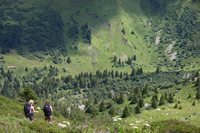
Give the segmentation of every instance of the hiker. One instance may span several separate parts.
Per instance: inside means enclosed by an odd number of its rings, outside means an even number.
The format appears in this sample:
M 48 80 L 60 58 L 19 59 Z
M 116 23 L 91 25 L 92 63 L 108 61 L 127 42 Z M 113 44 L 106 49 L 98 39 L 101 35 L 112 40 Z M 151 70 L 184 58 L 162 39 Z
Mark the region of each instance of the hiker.
M 51 123 L 52 119 L 51 113 L 53 110 L 51 106 L 50 107 L 50 102 L 46 102 L 46 104 L 44 106 L 43 110 L 45 117 L 45 121 L 49 120 L 49 125 Z
M 32 123 L 34 118 L 33 111 L 35 113 L 39 113 L 39 111 L 35 111 L 33 106 L 34 102 L 35 101 L 31 100 L 29 102 L 25 104 L 24 108 L 24 112 L 27 119 L 28 116 L 30 119 L 30 123 Z

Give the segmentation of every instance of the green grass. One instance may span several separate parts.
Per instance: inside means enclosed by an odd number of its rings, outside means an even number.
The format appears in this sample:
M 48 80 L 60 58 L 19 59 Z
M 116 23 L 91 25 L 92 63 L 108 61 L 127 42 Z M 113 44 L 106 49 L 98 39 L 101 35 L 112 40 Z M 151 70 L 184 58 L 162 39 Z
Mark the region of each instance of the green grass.
M 178 104 L 178 108 L 175 109 L 174 107 L 176 103 L 179 103 L 176 101 L 173 102 L 175 103 L 163 105 L 157 107 L 161 109 L 159 110 L 155 110 L 157 109 L 151 110 L 145 110 L 140 114 L 130 116 L 132 117 L 127 118 L 127 123 L 132 123 L 138 126 L 142 126 L 146 123 L 150 124 L 150 126 L 152 122 L 157 122 L 163 120 L 167 120 L 176 119 L 182 121 L 188 122 L 200 128 L 199 124 L 200 122 L 199 117 L 200 113 L 199 108 L 199 104 L 200 104 L 198 99 L 195 99 L 196 90 L 196 87 L 193 87 L 193 84 L 190 84 L 186 86 L 182 85 L 175 86 L 175 87 L 170 89 L 164 90 L 159 91 L 160 94 L 164 93 L 165 92 L 171 92 L 175 90 L 177 89 L 175 88 L 181 88 L 181 90 L 176 93 L 174 97 L 174 101 L 176 99 L 180 101 L 180 104 Z M 145 98 L 145 103 L 147 103 L 150 101 L 151 97 L 146 99 Z M 194 106 L 192 106 L 192 102 L 195 101 L 196 101 L 196 105 Z M 190 93 L 192 97 L 192 98 L 189 99 L 187 98 Z M 153 118 L 149 121 L 149 117 Z M 180 106 L 182 106 L 182 109 L 179 109 Z M 140 116 L 140 118 L 136 118 L 139 116 Z M 161 95 L 158 97 L 160 98 Z M 197 114 L 199 115 L 194 115 Z M 186 118 L 187 120 L 184 119 Z

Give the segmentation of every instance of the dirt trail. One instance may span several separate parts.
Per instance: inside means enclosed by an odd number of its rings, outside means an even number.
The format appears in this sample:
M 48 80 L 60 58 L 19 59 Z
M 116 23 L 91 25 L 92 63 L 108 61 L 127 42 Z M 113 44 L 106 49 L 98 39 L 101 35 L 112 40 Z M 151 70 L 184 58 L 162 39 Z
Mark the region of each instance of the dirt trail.
M 169 54 L 169 52 L 170 54 L 173 47 L 173 45 L 177 42 L 173 41 L 172 42 L 167 48 L 165 51 L 165 55 Z
M 157 33 L 156 40 L 156 44 L 155 42 L 156 46 L 160 43 L 160 36 L 162 29 L 160 29 Z

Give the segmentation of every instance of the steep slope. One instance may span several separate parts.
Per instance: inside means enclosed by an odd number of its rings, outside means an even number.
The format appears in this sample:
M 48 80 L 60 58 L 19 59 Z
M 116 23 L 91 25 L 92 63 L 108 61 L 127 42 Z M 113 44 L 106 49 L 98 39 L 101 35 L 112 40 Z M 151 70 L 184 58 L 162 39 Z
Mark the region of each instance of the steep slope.
M 138 60 L 132 61 L 132 65 L 122 68 L 126 71 L 130 71 L 130 67 L 136 67 L 142 66 L 145 71 L 154 71 L 154 66 L 161 66 L 163 70 L 172 69 L 194 69 L 198 67 L 199 57 L 199 42 L 198 38 L 199 32 L 199 12 L 198 14 L 199 1 L 170 1 L 148 0 L 139 1 L 135 0 L 122 1 L 120 0 L 102 1 L 74 0 L 76 1 L 66 0 L 51 1 L 49 0 L 43 1 L 35 0 L 25 1 L 27 0 L 17 1 L 10 1 L 1 1 L 1 16 L 0 45 L 1 49 L 4 54 L 10 51 L 9 49 L 16 49 L 18 54 L 34 61 L 30 67 L 41 66 L 49 64 L 59 64 L 59 68 L 67 68 L 72 74 L 83 71 L 90 71 L 95 72 L 96 70 L 111 69 L 116 69 L 112 63 L 114 54 L 123 61 L 126 62 L 129 56 L 131 59 L 135 54 Z M 16 64 L 18 63 L 15 58 L 22 58 L 17 56 L 11 50 L 11 54 L 5 55 L 4 60 L 1 60 L 1 64 L 5 63 L 5 66 Z M 72 64 L 66 64 L 67 56 L 72 58 Z M 18 65 L 18 70 L 22 70 L 26 67 Z M 20 60 L 29 67 L 27 61 Z

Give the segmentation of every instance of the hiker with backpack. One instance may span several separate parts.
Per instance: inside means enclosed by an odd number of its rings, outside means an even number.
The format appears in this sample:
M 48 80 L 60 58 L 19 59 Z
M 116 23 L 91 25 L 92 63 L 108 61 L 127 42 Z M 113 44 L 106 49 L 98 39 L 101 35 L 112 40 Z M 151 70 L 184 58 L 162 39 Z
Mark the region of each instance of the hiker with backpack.
M 46 104 L 44 106 L 43 110 L 45 117 L 45 121 L 49 120 L 49 124 L 50 124 L 52 120 L 52 116 L 51 113 L 53 110 L 51 106 L 50 107 L 50 102 L 46 102 Z
M 29 102 L 25 104 L 24 108 L 24 112 L 27 119 L 28 116 L 30 119 L 30 123 L 32 123 L 34 118 L 33 111 L 35 113 L 39 113 L 39 111 L 35 111 L 34 108 L 33 103 L 34 105 L 34 101 L 32 100 L 29 101 Z

